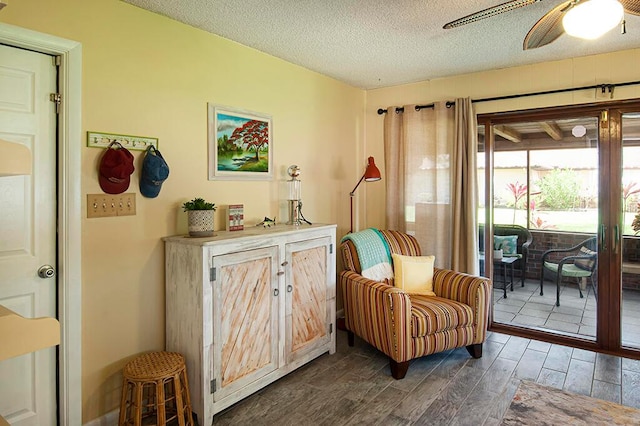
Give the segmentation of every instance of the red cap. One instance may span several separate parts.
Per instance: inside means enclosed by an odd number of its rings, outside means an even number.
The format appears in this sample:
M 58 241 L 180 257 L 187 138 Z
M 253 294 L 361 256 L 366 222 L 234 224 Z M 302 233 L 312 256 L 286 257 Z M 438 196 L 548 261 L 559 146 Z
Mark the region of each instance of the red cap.
M 114 194 L 119 194 L 125 192 L 128 188 L 130 184 L 130 175 L 134 172 L 133 156 L 129 151 L 117 143 L 111 143 L 105 152 L 101 160 L 99 170 L 99 182 L 100 186 L 105 193 Z

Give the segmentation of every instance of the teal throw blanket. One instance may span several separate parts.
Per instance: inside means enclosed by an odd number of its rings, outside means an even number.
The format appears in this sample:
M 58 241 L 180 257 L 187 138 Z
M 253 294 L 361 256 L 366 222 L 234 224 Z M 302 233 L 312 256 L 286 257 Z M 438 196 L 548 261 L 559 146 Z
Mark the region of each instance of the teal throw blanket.
M 377 281 L 393 278 L 393 271 L 391 263 L 391 256 L 389 248 L 381 233 L 376 228 L 369 228 L 365 230 L 345 235 L 340 241 L 351 240 L 355 246 L 362 269 L 361 276 Z

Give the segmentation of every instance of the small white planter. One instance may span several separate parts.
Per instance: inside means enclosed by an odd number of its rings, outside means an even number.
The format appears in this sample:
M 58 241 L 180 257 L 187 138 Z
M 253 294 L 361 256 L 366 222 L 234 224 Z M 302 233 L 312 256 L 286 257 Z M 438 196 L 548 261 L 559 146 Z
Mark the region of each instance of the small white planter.
M 497 260 L 501 260 L 503 257 L 503 250 L 501 249 L 497 250 L 494 250 L 493 253 L 493 258 Z
M 189 235 L 192 237 L 206 237 L 213 236 L 214 224 L 214 210 L 191 210 L 187 212 L 188 214 L 188 225 Z

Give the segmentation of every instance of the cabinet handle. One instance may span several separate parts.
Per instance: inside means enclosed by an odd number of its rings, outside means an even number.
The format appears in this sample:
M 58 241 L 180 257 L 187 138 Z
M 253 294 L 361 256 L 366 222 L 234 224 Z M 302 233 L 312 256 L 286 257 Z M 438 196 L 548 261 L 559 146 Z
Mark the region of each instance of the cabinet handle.
M 284 274 L 284 271 L 281 271 L 277 272 L 277 275 L 279 276 Z
M 279 294 L 279 289 L 275 288 L 277 289 L 274 289 L 274 295 L 276 298 Z
M 288 261 L 285 260 L 281 265 L 281 266 L 285 266 L 288 265 Z
M 292 285 L 287 285 L 287 292 L 292 292 Z

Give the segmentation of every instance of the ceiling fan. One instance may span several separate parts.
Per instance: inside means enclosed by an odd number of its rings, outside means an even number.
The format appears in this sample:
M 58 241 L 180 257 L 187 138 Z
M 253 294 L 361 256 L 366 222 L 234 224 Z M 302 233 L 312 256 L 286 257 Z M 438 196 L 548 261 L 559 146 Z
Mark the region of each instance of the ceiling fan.
M 549 44 L 566 32 L 572 35 L 583 38 L 595 38 L 622 22 L 622 30 L 624 34 L 624 21 L 623 16 L 625 12 L 635 15 L 640 15 L 640 0 L 569 0 L 563 2 L 548 12 L 534 24 L 524 39 L 523 48 L 525 50 L 536 48 Z M 512 0 L 471 14 L 445 24 L 443 28 L 448 29 L 460 26 L 497 15 L 541 1 L 542 0 Z M 610 24 L 595 36 L 575 33 L 568 20 L 588 30 L 592 30 L 599 24 Z M 603 12 L 608 12 L 617 9 L 618 14 L 610 18 L 608 23 Z M 593 19 L 587 24 L 586 22 L 589 18 Z

